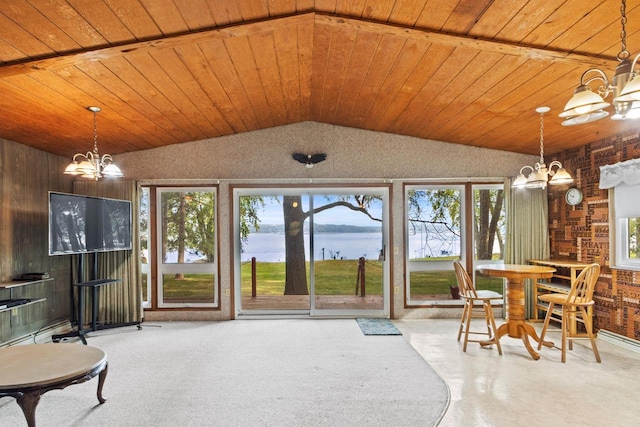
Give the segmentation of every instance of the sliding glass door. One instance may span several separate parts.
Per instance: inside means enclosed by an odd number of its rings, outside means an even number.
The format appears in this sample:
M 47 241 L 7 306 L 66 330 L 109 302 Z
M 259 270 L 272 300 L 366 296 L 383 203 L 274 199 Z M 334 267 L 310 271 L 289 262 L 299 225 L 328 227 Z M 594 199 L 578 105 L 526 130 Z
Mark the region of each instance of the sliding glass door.
M 370 191 L 353 196 L 357 189 L 341 190 L 312 195 L 313 221 L 311 225 L 311 242 L 313 249 L 312 275 L 313 279 L 311 313 L 315 315 L 338 315 L 344 312 L 351 312 L 363 315 L 382 313 L 384 309 L 384 271 L 386 253 L 385 232 L 383 225 L 385 195 L 377 191 Z
M 236 311 L 239 316 L 255 314 L 295 314 L 317 316 L 388 315 L 388 275 L 386 257 L 387 225 L 386 227 L 388 187 L 360 187 L 356 188 L 308 189 L 234 189 L 236 248 Z

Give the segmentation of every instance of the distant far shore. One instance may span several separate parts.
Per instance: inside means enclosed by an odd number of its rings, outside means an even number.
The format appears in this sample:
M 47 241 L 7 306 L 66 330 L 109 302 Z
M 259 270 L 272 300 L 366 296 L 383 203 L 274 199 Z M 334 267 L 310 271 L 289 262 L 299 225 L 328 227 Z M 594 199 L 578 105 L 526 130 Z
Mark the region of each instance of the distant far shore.
M 358 226 L 342 224 L 322 224 L 314 223 L 314 233 L 365 233 L 380 232 L 382 228 L 375 226 Z M 284 233 L 284 224 L 260 224 L 258 229 L 251 228 L 250 233 Z M 304 231 L 308 231 L 308 224 L 305 223 Z

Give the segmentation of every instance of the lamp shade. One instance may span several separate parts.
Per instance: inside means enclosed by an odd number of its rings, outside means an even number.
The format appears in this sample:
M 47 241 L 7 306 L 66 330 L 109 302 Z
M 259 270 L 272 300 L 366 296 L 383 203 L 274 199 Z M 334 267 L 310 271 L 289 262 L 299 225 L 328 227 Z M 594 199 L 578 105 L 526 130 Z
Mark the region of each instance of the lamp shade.
M 83 174 L 95 174 L 96 172 L 96 167 L 93 163 L 93 162 L 88 159 L 84 159 L 86 160 L 81 161 L 76 168 L 79 171 Z
M 567 118 L 593 113 L 607 107 L 611 104 L 604 101 L 604 99 L 599 95 L 593 92 L 585 85 L 580 85 L 575 91 L 574 95 L 566 104 L 563 112 L 559 114 L 560 117 Z M 598 119 L 605 117 L 606 116 L 598 117 Z
M 640 100 L 635 102 L 630 102 L 631 106 L 627 110 L 625 114 L 619 114 L 617 113 L 612 115 L 610 119 L 615 120 L 636 119 L 640 118 Z
M 574 181 L 570 174 L 567 172 L 565 168 L 561 168 L 556 171 L 554 175 L 549 182 L 549 184 L 554 185 L 569 184 L 573 182 Z
M 530 174 L 525 185 L 526 188 L 545 188 L 547 183 L 548 176 L 548 172 L 546 167 L 541 167 Z
M 512 187 L 517 188 L 521 188 L 525 187 L 526 183 L 527 183 L 527 179 L 523 173 L 521 172 L 516 178 L 512 184 Z
M 614 102 L 625 102 L 640 101 L 640 75 L 638 75 L 625 85 L 618 97 L 614 98 Z
M 587 123 L 599 120 L 609 115 L 608 111 L 599 110 L 591 113 L 574 116 L 560 123 L 564 126 L 570 126 Z
M 78 163 L 74 162 L 72 162 L 65 168 L 64 173 L 65 174 L 76 175 L 80 175 L 83 173 L 80 171 L 78 171 L 77 166 L 78 168 Z
M 102 174 L 107 177 L 121 177 L 124 175 L 121 171 L 115 164 L 111 163 L 106 165 L 102 171 Z

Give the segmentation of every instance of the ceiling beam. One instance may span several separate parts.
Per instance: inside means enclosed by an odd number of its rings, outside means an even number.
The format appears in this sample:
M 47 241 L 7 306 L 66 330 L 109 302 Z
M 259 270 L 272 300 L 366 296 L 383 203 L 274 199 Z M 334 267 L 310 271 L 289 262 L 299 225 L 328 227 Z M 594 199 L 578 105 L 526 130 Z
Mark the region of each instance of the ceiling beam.
M 14 75 L 23 74 L 44 70 L 65 68 L 83 62 L 99 61 L 122 56 L 148 50 L 167 49 L 214 39 L 224 39 L 234 37 L 239 37 L 268 32 L 287 27 L 306 25 L 312 26 L 314 21 L 314 13 L 306 13 L 270 19 L 238 24 L 193 32 L 159 37 L 137 42 L 61 54 L 55 56 L 0 66 L 0 78 Z
M 616 58 L 578 54 L 505 42 L 500 42 L 459 35 L 395 25 L 314 12 L 306 13 L 268 19 L 254 22 L 237 24 L 181 34 L 160 37 L 143 41 L 76 52 L 64 53 L 59 55 L 0 66 L 0 78 L 15 75 L 50 69 L 58 69 L 72 66 L 78 62 L 97 61 L 147 50 L 171 48 L 214 38 L 225 38 L 245 36 L 292 26 L 320 24 L 350 28 L 359 31 L 366 31 L 425 41 L 439 45 L 470 48 L 497 53 L 553 62 L 562 62 L 585 66 L 610 67 L 616 62 Z
M 490 52 L 553 62 L 562 62 L 577 65 L 599 66 L 605 69 L 617 64 L 616 57 L 594 56 L 574 53 L 532 46 L 526 46 L 514 43 L 503 42 L 447 33 L 389 24 L 317 13 L 315 19 L 316 24 L 322 24 L 340 27 L 348 27 L 360 31 L 367 31 L 379 34 L 387 34 L 405 38 L 424 41 L 439 45 L 470 48 Z

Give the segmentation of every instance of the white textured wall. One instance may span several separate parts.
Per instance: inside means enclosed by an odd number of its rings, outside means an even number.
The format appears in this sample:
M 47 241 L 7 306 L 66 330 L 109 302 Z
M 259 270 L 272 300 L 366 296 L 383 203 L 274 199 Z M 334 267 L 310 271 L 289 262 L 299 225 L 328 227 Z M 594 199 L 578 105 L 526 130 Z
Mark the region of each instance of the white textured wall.
M 140 151 L 115 156 L 126 177 L 132 179 L 237 179 L 258 178 L 262 179 L 323 177 L 328 178 L 418 178 L 515 176 L 523 164 L 535 164 L 536 157 L 532 156 L 447 143 L 312 122 L 305 122 L 264 130 Z M 296 151 L 306 153 L 327 152 L 328 159 L 311 170 L 292 160 L 291 154 Z M 537 135 L 532 135 L 532 144 L 536 144 Z
M 403 256 L 403 215 L 402 185 L 405 179 L 414 182 L 422 179 L 481 178 L 515 176 L 524 164 L 535 164 L 537 156 L 525 155 L 376 132 L 312 122 L 304 122 L 275 128 L 118 155 L 114 157 L 128 179 L 172 183 L 176 180 L 195 180 L 219 184 L 220 273 L 222 311 L 210 313 L 160 312 L 147 314 L 147 319 L 166 318 L 201 318 L 226 319 L 230 317 L 230 298 L 225 296 L 225 290 L 231 287 L 231 235 L 224 230 L 231 230 L 231 213 L 229 185 L 275 182 L 309 184 L 310 178 L 317 182 L 353 183 L 365 179 L 393 179 L 391 215 L 393 227 L 390 246 L 399 248 L 399 255 L 394 256 L 391 285 L 403 288 L 404 267 Z M 393 306 L 395 317 L 457 317 L 459 312 L 438 308 L 406 310 L 402 299 L 398 294 Z M 310 169 L 291 159 L 292 152 L 312 153 L 325 152 L 328 156 L 326 161 Z M 536 144 L 537 135 L 532 135 L 532 144 Z

